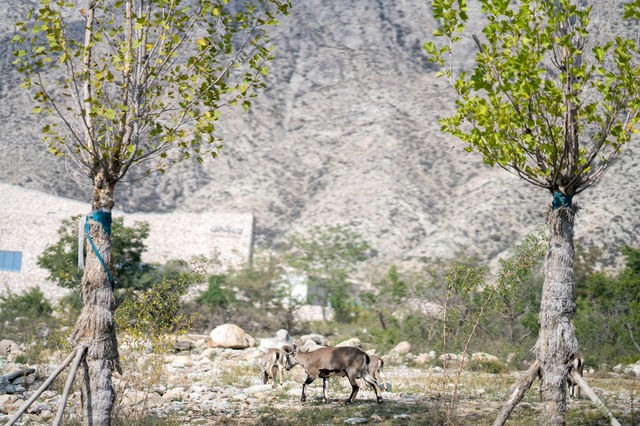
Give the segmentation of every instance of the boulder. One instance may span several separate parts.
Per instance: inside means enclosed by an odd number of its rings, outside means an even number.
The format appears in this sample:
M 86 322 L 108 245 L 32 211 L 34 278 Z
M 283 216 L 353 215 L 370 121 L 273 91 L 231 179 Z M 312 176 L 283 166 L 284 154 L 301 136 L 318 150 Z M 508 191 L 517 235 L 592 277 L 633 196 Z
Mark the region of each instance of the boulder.
M 299 347 L 300 351 L 307 352 L 312 351 L 317 349 L 325 347 L 325 346 L 320 345 L 316 342 L 312 340 L 306 340 L 304 344 Z
M 461 355 L 453 353 L 444 353 L 446 354 L 442 354 L 439 358 L 440 361 L 446 361 L 444 360 L 451 361 L 457 361 L 461 360 Z
M 474 361 L 479 361 L 483 362 L 490 361 L 497 361 L 498 357 L 495 356 L 487 353 L 481 352 L 477 352 L 472 354 L 471 359 Z
M 300 340 L 303 342 L 312 341 L 321 346 L 330 346 L 330 344 L 328 340 L 323 336 L 319 334 L 307 334 L 309 335 L 305 335 L 301 336 Z
M 426 364 L 430 362 L 434 359 L 435 359 L 435 356 L 431 356 L 431 354 L 429 353 L 420 353 L 420 354 L 416 356 L 414 361 L 419 364 Z
M 640 360 L 636 362 L 637 363 L 627 365 L 624 369 L 624 373 L 626 374 L 633 375 L 637 377 L 640 377 Z
M 336 347 L 348 346 L 360 348 L 361 347 L 361 343 L 359 339 L 355 337 L 342 342 L 341 342 L 336 345 Z
M 244 330 L 234 324 L 224 324 L 217 327 L 209 333 L 210 335 L 213 347 L 218 347 L 236 349 L 243 349 L 249 346 Z
M 388 353 L 391 354 L 406 354 L 410 352 L 411 350 L 411 344 L 405 341 L 399 343 Z

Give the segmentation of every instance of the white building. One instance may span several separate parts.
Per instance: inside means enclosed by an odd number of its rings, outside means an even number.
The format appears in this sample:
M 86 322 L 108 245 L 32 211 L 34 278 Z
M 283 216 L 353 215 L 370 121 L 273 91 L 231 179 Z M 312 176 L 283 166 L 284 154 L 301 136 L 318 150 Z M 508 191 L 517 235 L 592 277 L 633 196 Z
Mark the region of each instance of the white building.
M 89 214 L 90 204 L 55 196 L 9 184 L 0 183 L 0 295 L 7 292 L 20 293 L 29 288 L 39 286 L 50 300 L 57 300 L 67 291 L 46 280 L 47 271 L 37 266 L 37 259 L 47 246 L 54 244 L 58 239 L 57 231 L 63 220 L 75 215 Z M 150 226 L 149 236 L 145 243 L 147 249 L 142 258 L 143 262 L 161 264 L 173 259 L 188 260 L 196 256 L 217 257 L 221 266 L 238 265 L 248 261 L 251 254 L 254 218 L 251 213 L 214 212 L 208 213 L 141 213 L 127 214 L 114 209 L 113 217 L 123 217 L 126 225 L 131 226 L 136 221 L 147 221 Z

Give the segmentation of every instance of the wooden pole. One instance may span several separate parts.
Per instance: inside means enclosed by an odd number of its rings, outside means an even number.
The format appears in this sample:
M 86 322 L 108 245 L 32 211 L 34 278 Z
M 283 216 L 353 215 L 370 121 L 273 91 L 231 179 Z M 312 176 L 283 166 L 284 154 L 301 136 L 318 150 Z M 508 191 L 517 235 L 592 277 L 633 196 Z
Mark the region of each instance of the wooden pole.
M 65 385 L 64 391 L 60 401 L 58 411 L 55 419 L 53 425 L 59 426 L 61 422 L 72 384 L 81 360 L 85 353 L 86 347 L 82 347 L 78 349 Z
M 72 360 L 79 348 L 75 348 L 63 362 L 58 368 L 41 386 L 32 396 L 28 401 L 24 403 L 12 418 L 7 422 L 5 426 L 9 426 L 13 425 L 28 408 L 48 387 L 51 383 L 69 364 Z
M 572 370 L 570 373 L 571 376 L 582 390 L 583 390 L 585 394 L 594 404 L 599 410 L 609 418 L 612 426 L 620 426 L 620 424 L 611 412 L 588 385 L 581 376 L 576 370 Z
M 526 371 L 523 377 L 519 379 L 511 395 L 493 424 L 493 426 L 503 426 L 510 414 L 515 407 L 523 397 L 525 393 L 530 387 L 537 376 L 538 376 L 541 364 L 539 360 L 536 360 L 534 364 Z

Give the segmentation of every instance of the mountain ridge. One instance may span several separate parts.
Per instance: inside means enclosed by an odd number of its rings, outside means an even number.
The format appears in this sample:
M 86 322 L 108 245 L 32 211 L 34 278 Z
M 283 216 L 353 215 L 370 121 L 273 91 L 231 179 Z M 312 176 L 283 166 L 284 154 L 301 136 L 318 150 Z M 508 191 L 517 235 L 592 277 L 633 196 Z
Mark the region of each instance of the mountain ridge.
M 272 36 L 276 59 L 271 63 L 267 86 L 246 114 L 238 108 L 223 115 L 218 129 L 225 146 L 219 158 L 200 164 L 189 162 L 179 164 L 164 175 L 118 184 L 116 196 L 117 207 L 125 211 L 251 211 L 256 217 L 256 244 L 265 247 L 283 240 L 290 232 L 303 232 L 314 226 L 344 225 L 362 234 L 378 252 L 378 262 L 388 262 L 423 258 L 450 258 L 461 252 L 477 255 L 481 261 L 494 260 L 543 221 L 552 195 L 524 184 L 515 176 L 483 164 L 479 154 L 463 152 L 464 143 L 440 132 L 438 120 L 453 111 L 454 97 L 446 82 L 435 77 L 436 69 L 427 61 L 421 44 L 429 40 L 436 25 L 426 4 L 404 1 L 365 0 L 356 2 L 310 0 L 293 4 L 290 17 L 284 17 Z M 0 85 L 1 109 L 0 180 L 80 200 L 89 200 L 89 188 L 71 181 L 64 163 L 49 155 L 40 140 L 39 127 L 31 114 L 31 97 L 19 87 L 20 77 L 5 58 L 0 67 L 6 78 Z M 637 190 L 639 142 L 635 137 L 599 184 L 574 199 L 583 207 L 576 219 L 576 237 L 585 244 L 603 247 L 612 263 L 618 257 L 617 246 L 636 241 L 640 235 L 640 195 Z M 11 26 L 6 24 L 36 2 L 11 1 L 0 7 L 0 50 L 10 52 Z M 466 31 L 459 66 L 468 67 L 474 48 Z

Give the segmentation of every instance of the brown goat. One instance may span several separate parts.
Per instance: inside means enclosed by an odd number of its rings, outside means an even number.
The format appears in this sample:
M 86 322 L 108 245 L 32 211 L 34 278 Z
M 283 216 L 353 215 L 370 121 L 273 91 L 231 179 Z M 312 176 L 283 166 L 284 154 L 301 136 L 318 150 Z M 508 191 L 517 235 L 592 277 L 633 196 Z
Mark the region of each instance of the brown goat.
M 370 375 L 375 379 L 378 384 L 382 383 L 382 386 L 384 389 L 386 381 L 383 370 L 384 364 L 384 360 L 380 357 L 376 355 L 369 355 L 370 361 L 368 370 Z M 378 379 L 378 375 L 382 381 L 382 382 Z
M 362 377 L 374 389 L 378 403 L 382 402 L 381 392 L 377 382 L 371 375 L 369 371 L 370 357 L 360 349 L 353 347 L 332 347 L 322 348 L 309 352 L 302 352 L 295 345 L 282 347 L 285 355 L 285 366 L 287 370 L 298 364 L 304 367 L 307 377 L 302 387 L 301 402 L 306 400 L 305 387 L 319 377 L 323 379 L 323 401 L 328 403 L 327 392 L 327 379 L 332 376 L 346 376 L 352 387 L 351 396 L 346 400 L 347 404 L 353 403 L 359 390 L 357 379 Z
M 275 378 L 276 374 L 279 374 L 280 383 L 282 386 L 283 380 L 282 371 L 284 367 L 284 355 L 281 349 L 271 348 L 263 355 L 258 364 L 259 375 L 263 382 L 263 384 L 267 384 L 269 380 L 271 380 L 274 388 L 276 387 L 276 382 Z
M 575 391 L 575 386 L 576 388 L 577 382 L 573 378 L 570 373 L 574 370 L 578 372 L 582 377 L 583 375 L 584 363 L 584 359 L 580 354 L 576 354 L 569 368 L 569 373 L 567 376 L 567 384 L 569 388 L 571 398 L 574 397 L 575 392 L 575 397 L 579 398 L 581 395 L 581 390 L 579 385 L 577 391 Z

